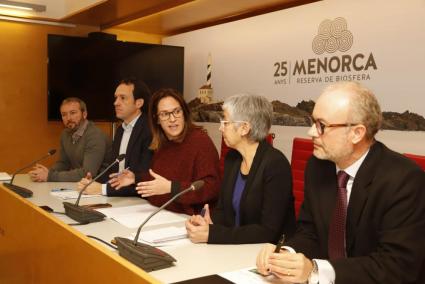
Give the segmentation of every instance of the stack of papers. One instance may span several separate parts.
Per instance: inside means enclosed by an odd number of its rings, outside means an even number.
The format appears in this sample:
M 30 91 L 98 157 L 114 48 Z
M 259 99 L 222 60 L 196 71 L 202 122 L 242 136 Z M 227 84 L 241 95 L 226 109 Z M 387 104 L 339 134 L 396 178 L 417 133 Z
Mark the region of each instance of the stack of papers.
M 187 239 L 187 233 L 185 227 L 180 227 L 170 226 L 172 227 L 168 227 L 149 231 L 143 232 L 139 235 L 139 240 L 143 242 L 146 242 L 152 245 L 157 245 L 177 240 L 186 239 Z M 133 237 L 134 238 L 135 237 L 135 233 L 134 232 Z
M 62 190 L 58 191 L 51 191 L 51 195 L 60 198 L 64 200 L 71 199 L 77 199 L 79 194 L 79 191 L 71 190 Z M 84 194 L 80 197 L 83 198 L 85 198 L 98 197 L 103 195 L 86 195 Z
M 4 172 L 0 172 L 0 181 L 10 181 L 12 178 L 8 173 Z
M 130 228 L 138 228 L 143 221 L 153 212 L 158 209 L 158 208 L 149 204 L 142 204 L 140 205 L 129 206 L 123 207 L 117 207 L 97 209 L 100 212 L 104 214 L 109 218 L 113 219 L 123 225 Z M 153 216 L 145 226 L 148 227 L 148 226 L 166 224 L 180 222 L 184 222 L 187 217 L 184 217 L 178 214 L 164 210 Z

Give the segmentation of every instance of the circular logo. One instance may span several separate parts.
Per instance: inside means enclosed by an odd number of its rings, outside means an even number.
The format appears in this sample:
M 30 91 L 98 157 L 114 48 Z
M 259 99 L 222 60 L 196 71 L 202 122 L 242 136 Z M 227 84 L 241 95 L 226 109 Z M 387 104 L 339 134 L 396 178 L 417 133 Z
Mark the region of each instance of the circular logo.
M 328 19 L 321 22 L 318 29 L 318 33 L 313 40 L 312 45 L 312 49 L 314 53 L 320 55 L 325 52 L 329 53 L 333 53 L 338 50 L 342 52 L 348 51 L 351 47 L 353 43 L 353 36 L 351 32 L 347 30 L 347 23 L 345 19 L 340 16 L 332 21 Z

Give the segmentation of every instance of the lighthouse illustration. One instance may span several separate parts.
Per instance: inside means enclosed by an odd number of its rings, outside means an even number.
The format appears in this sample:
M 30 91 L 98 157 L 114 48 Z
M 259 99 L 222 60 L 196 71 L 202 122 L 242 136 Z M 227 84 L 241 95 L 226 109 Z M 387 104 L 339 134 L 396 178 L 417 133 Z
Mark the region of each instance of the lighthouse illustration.
M 200 88 L 198 92 L 198 99 L 199 97 L 201 103 L 206 104 L 212 103 L 213 97 L 213 89 L 211 83 L 211 73 L 212 67 L 211 60 L 211 56 L 210 52 L 208 56 L 207 69 L 207 83 Z

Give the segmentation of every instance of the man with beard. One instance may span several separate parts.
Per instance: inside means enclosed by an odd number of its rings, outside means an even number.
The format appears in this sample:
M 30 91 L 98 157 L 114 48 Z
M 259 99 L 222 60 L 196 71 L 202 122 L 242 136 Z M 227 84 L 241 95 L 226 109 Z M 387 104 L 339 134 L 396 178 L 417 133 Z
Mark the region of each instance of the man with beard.
M 257 258 L 257 267 L 261 274 L 273 274 L 286 283 L 336 283 L 340 284 L 375 283 L 425 283 L 425 243 L 423 239 L 425 232 L 425 173 L 411 160 L 391 150 L 374 138 L 380 128 L 382 120 L 382 114 L 378 103 L 371 91 L 354 82 L 344 82 L 327 87 L 318 99 L 312 114 L 312 124 L 308 133 L 312 138 L 314 145 L 314 156 L 308 161 L 305 172 L 305 198 L 299 215 L 297 232 L 285 244 L 285 249 L 280 250 L 270 243 L 262 249 Z
M 29 172 L 31 179 L 36 182 L 77 182 L 89 172 L 95 175 L 106 167 L 111 160 L 111 142 L 110 138 L 91 122 L 87 120 L 87 111 L 86 104 L 80 99 L 75 97 L 65 98 L 60 107 L 61 116 L 65 128 L 61 135 L 60 159 L 49 169 L 41 164 L 36 164 L 34 168 Z

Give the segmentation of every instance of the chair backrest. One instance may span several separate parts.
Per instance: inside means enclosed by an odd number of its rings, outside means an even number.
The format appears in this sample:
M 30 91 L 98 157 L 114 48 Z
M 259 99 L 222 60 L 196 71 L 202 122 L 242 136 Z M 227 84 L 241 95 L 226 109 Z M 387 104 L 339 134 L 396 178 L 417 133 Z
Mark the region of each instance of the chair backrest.
M 425 156 L 418 155 L 414 154 L 406 153 L 404 155 L 409 158 L 416 162 L 425 172 Z
M 231 148 L 227 146 L 224 140 L 223 135 L 222 137 L 221 144 L 220 159 L 219 164 L 221 177 L 223 177 L 224 169 L 224 164 L 225 158 L 228 152 Z M 266 138 L 266 141 L 271 145 L 273 145 L 273 141 L 275 137 L 275 134 L 273 133 L 269 133 Z
M 304 199 L 304 173 L 306 165 L 308 160 L 311 156 L 313 152 L 313 143 L 311 139 L 299 138 L 294 138 L 293 143 L 291 161 L 291 165 L 293 184 L 293 191 L 295 199 L 295 209 L 296 215 L 297 217 L 302 203 Z

